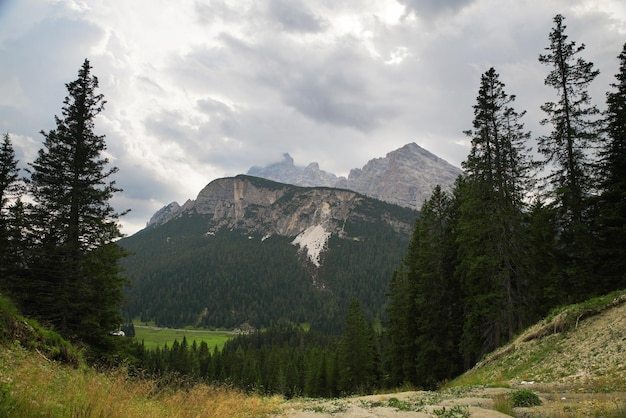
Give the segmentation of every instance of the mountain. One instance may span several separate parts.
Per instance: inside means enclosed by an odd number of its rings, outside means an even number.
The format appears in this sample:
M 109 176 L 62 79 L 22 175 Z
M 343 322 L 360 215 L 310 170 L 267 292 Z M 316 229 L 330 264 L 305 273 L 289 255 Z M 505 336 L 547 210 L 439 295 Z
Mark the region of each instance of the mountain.
M 413 210 L 373 199 L 349 190 L 321 187 L 301 187 L 243 175 L 211 181 L 194 199 L 181 206 L 173 203 L 155 214 L 147 228 L 119 243 L 133 254 L 122 261 L 122 266 L 133 284 L 127 293 L 129 300 L 126 315 L 170 327 L 195 326 L 232 328 L 246 322 L 255 327 L 263 327 L 283 321 L 298 323 L 306 322 L 326 331 L 339 331 L 350 300 L 358 297 L 370 319 L 379 318 L 383 312 L 389 277 L 404 255 L 417 213 Z
M 248 170 L 247 175 L 264 178 L 278 182 L 307 187 L 325 186 L 328 187 L 336 187 L 340 179 L 334 174 L 321 170 L 318 163 L 311 163 L 305 167 L 296 167 L 293 159 L 288 153 L 284 153 L 282 161 L 263 167 L 253 166 Z
M 253 166 L 247 174 L 285 183 L 303 186 L 317 186 L 338 187 L 347 189 L 391 203 L 410 208 L 419 209 L 424 201 L 429 197 L 434 187 L 439 184 L 446 190 L 450 189 L 462 171 L 414 143 L 410 143 L 389 153 L 383 158 L 372 159 L 364 167 L 352 169 L 347 179 L 319 169 L 319 163 L 312 163 L 305 167 L 295 167 L 293 158 L 288 154 L 284 154 L 282 161 L 263 167 Z

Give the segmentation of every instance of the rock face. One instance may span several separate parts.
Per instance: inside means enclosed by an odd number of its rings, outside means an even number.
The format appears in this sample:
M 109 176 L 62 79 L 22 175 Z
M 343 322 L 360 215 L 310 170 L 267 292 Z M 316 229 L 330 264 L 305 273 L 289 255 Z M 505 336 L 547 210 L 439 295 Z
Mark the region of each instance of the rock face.
M 302 186 L 320 186 L 344 188 L 394 204 L 415 209 L 419 209 L 423 203 L 430 195 L 435 186 L 439 185 L 445 190 L 449 190 L 458 176 L 462 174 L 462 170 L 450 164 L 414 143 L 411 143 L 389 153 L 385 157 L 371 160 L 363 167 L 351 170 L 347 179 L 319 169 L 318 163 L 311 163 L 306 168 L 296 167 L 293 160 L 288 153 L 284 155 L 283 161 L 263 167 L 252 167 L 247 174 L 280 182 Z
M 152 218 L 148 226 L 157 226 L 188 213 L 197 213 L 211 219 L 205 234 L 212 235 L 223 229 L 238 230 L 268 238 L 274 235 L 293 237 L 293 244 L 298 245 L 314 265 L 319 266 L 320 255 L 332 234 L 345 239 L 359 239 L 359 237 L 349 237 L 343 229 L 347 219 L 364 218 L 363 214 L 355 209 L 365 201 L 366 197 L 353 191 L 326 187 L 312 187 L 308 188 L 270 181 L 255 177 L 241 175 L 233 178 L 222 178 L 213 181 L 200 191 L 195 200 L 189 200 L 181 207 L 175 201 L 157 212 Z M 412 227 L 412 222 L 399 222 L 393 217 L 382 214 L 380 221 L 385 222 L 398 232 L 409 235 Z
M 154 214 L 148 222 L 147 225 L 148 226 L 161 224 L 172 218 L 174 215 L 180 211 L 181 207 L 177 202 L 172 202 L 159 210 Z
M 389 153 L 385 157 L 373 159 L 360 169 L 352 169 L 347 179 L 321 170 L 318 163 L 311 163 L 305 167 L 296 167 L 290 154 L 284 154 L 281 162 L 271 164 L 265 167 L 252 167 L 246 175 L 267 179 L 285 184 L 273 186 L 269 189 L 264 186 L 257 189 L 250 181 L 243 182 L 241 178 L 215 180 L 205 187 L 199 194 L 196 200 L 189 200 L 181 207 L 177 202 L 173 202 L 156 212 L 146 226 L 161 225 L 186 210 L 194 210 L 201 214 L 210 213 L 217 219 L 237 219 L 237 222 L 244 222 L 243 215 L 249 206 L 254 206 L 260 211 L 280 198 L 289 189 L 286 184 L 305 187 L 327 187 L 345 189 L 403 207 L 419 210 L 424 201 L 429 198 L 435 185 L 439 185 L 445 190 L 449 190 L 463 171 L 412 142 L 411 143 Z M 269 218 L 267 222 L 276 222 L 273 233 L 289 235 L 294 231 L 289 232 L 284 220 L 277 220 Z M 344 191 L 334 190 L 337 196 L 355 196 Z M 318 190 L 308 192 L 313 194 L 322 192 Z
M 410 143 L 397 150 L 390 152 L 385 157 L 371 160 L 361 169 L 355 169 L 351 170 L 345 186 L 339 185 L 366 195 L 401 206 L 419 209 L 425 200 L 429 198 L 435 186 L 439 185 L 445 190 L 450 190 L 457 177 L 462 174 L 462 170 L 450 164 L 414 143 Z

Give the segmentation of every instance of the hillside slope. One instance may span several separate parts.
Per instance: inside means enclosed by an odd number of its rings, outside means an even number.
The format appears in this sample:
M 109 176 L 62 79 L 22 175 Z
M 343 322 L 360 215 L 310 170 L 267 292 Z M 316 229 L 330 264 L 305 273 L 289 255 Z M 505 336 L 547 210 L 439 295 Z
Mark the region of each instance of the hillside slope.
M 581 388 L 585 390 L 626 390 L 626 291 L 620 291 L 601 297 L 591 299 L 583 303 L 566 307 L 526 330 L 512 342 L 490 354 L 454 383 L 459 385 L 474 384 L 489 384 L 515 385 L 524 382 L 531 382 L 535 385 L 548 384 L 554 387 L 573 388 Z
M 525 331 L 511 343 L 490 354 L 472 369 L 447 385 L 446 389 L 436 392 L 415 391 L 330 400 L 294 400 L 286 403 L 281 417 L 297 418 L 414 417 L 429 417 L 440 416 L 445 412 L 454 417 L 505 417 L 509 416 L 545 418 L 560 417 L 589 417 L 620 418 L 626 416 L 626 291 L 620 291 L 579 304 L 565 307 Z M 530 407 L 514 407 L 507 402 L 512 393 L 529 390 L 538 395 L 542 405 Z
M 319 330 L 339 332 L 351 298 L 359 299 L 369 319 L 380 318 L 384 309 L 389 277 L 405 253 L 417 212 L 345 190 L 329 188 L 305 188 L 248 176 L 214 180 L 199 193 L 196 199 L 162 213 L 144 230 L 119 242 L 133 254 L 120 262 L 131 284 L 126 316 L 170 327 L 196 326 L 214 328 L 232 328 L 247 323 L 260 328 L 281 322 L 310 323 Z

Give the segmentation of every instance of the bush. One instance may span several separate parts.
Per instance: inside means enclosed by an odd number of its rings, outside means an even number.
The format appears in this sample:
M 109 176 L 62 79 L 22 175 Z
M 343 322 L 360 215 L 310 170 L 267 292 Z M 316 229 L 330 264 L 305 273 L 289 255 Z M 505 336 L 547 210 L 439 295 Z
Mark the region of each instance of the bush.
M 527 407 L 538 406 L 542 404 L 541 399 L 535 393 L 530 390 L 526 389 L 521 389 L 511 393 L 510 396 L 514 407 Z

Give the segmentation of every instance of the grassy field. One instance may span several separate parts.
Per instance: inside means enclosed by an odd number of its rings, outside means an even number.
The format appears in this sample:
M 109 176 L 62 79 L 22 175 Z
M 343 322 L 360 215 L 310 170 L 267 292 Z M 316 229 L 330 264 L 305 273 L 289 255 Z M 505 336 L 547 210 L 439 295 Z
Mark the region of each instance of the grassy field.
M 230 332 L 220 331 L 191 330 L 183 329 L 174 329 L 160 328 L 148 326 L 144 326 L 135 324 L 135 339 L 140 343 L 143 339 L 144 344 L 147 349 L 154 349 L 157 347 L 164 347 L 166 343 L 170 348 L 175 340 L 181 342 L 185 336 L 190 347 L 194 340 L 198 345 L 204 340 L 212 351 L 216 346 L 220 351 L 227 340 L 235 334 Z
M 266 397 L 250 394 L 226 387 L 198 384 L 179 387 L 168 382 L 129 376 L 128 371 L 123 369 L 106 372 L 98 372 L 86 366 L 76 368 L 46 359 L 40 352 L 29 352 L 18 346 L 7 348 L 0 344 L 0 417 L 21 417 L 25 418 L 48 417 L 72 418 L 77 417 L 100 417 L 123 418 L 132 417 L 177 418 L 200 417 L 207 418 L 230 417 L 240 418 L 273 416 L 278 412 L 283 401 L 280 397 Z

